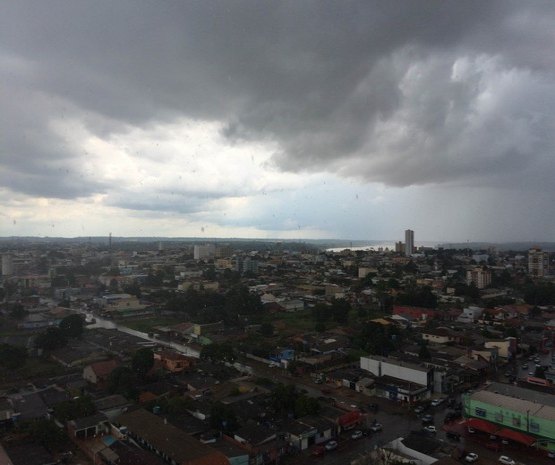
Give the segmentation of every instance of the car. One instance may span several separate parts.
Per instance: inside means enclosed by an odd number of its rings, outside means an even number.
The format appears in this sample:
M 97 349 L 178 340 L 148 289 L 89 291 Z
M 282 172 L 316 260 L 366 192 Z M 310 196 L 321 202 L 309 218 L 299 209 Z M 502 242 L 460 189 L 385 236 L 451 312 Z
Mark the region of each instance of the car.
M 476 453 L 470 452 L 465 457 L 465 462 L 469 463 L 473 463 L 477 461 L 479 457 L 478 456 Z
M 501 463 L 505 465 L 516 465 L 516 463 L 514 460 L 507 456 L 501 455 L 503 456 L 500 456 L 498 461 Z
M 529 372 L 528 373 L 529 376 L 534 376 L 534 372 L 531 371 Z
M 313 456 L 320 457 L 324 455 L 326 450 L 324 446 L 318 445 L 312 449 L 311 455 Z
M 351 438 L 354 440 L 359 439 L 363 437 L 363 432 L 361 430 L 357 430 L 352 433 Z
M 445 433 L 447 438 L 455 441 L 459 441 L 460 439 L 460 434 L 459 434 L 455 432 L 449 431 Z
M 373 432 L 377 432 L 382 431 L 383 427 L 381 424 L 376 422 L 371 425 L 369 429 Z
M 419 414 L 424 412 L 425 408 L 422 406 L 418 406 L 414 408 L 414 413 Z
M 369 405 L 368 403 L 368 409 L 373 412 L 378 412 L 379 408 L 378 404 L 374 403 L 370 403 Z
M 332 440 L 328 442 L 324 445 L 326 451 L 330 451 L 335 450 L 338 446 L 338 445 L 337 441 L 333 440 Z
M 422 423 L 429 423 L 433 422 L 433 416 L 429 414 L 427 414 L 422 417 Z
M 528 369 L 528 364 L 526 363 L 522 365 L 522 369 Z
M 440 405 L 444 402 L 445 399 L 441 398 L 436 399 L 432 400 L 431 405 L 432 407 L 436 407 Z
M 437 433 L 436 427 L 432 425 L 428 425 L 423 428 L 424 431 L 428 433 L 435 434 Z
M 485 445 L 486 448 L 496 452 L 499 452 L 501 449 L 501 447 L 499 443 L 494 442 L 490 442 Z

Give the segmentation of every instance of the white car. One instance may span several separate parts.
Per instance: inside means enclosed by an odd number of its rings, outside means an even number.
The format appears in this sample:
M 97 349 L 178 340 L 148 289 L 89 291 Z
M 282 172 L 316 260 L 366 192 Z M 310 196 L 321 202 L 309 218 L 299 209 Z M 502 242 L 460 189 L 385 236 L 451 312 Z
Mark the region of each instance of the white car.
M 478 455 L 475 453 L 471 453 L 473 452 L 469 453 L 465 456 L 465 461 L 468 463 L 473 463 L 477 461 L 478 459 Z
M 326 442 L 325 446 L 324 446 L 327 451 L 331 451 L 337 448 L 338 446 L 338 445 L 337 441 L 333 440 L 332 440 L 327 443 Z
M 383 427 L 380 423 L 373 423 L 370 427 L 369 429 L 373 432 L 377 432 L 382 431 Z
M 516 465 L 516 463 L 514 460 L 507 456 L 500 456 L 499 458 L 499 462 L 505 465 Z
M 432 425 L 428 425 L 423 428 L 423 430 L 429 433 L 436 434 L 437 432 L 436 427 Z
M 440 405 L 444 402 L 444 399 L 440 398 L 438 399 L 436 399 L 432 400 L 431 405 L 432 407 L 436 407 Z

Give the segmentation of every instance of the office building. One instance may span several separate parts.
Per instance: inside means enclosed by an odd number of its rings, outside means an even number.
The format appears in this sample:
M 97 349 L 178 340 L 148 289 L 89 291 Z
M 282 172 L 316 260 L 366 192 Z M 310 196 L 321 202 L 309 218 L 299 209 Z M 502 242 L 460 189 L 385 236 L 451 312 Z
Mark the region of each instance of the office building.
M 414 231 L 409 229 L 405 231 L 405 256 L 411 256 L 414 252 Z
M 479 289 L 483 289 L 487 287 L 491 284 L 492 275 L 490 270 L 484 267 L 476 267 L 470 270 L 467 270 L 466 275 L 466 284 L 469 285 L 472 283 Z
M 548 274 L 549 270 L 549 256 L 548 252 L 542 251 L 539 247 L 534 247 L 529 250 L 528 255 L 528 271 L 530 276 L 535 277 L 542 277 Z

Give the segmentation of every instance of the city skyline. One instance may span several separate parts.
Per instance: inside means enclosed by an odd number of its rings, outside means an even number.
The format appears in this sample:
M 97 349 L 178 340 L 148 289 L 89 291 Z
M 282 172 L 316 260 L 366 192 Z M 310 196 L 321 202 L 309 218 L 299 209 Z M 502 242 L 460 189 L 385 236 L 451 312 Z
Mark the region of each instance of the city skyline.
M 386 2 L 350 2 L 342 5 L 317 2 L 270 4 L 248 1 L 229 4 L 214 1 L 171 3 L 96 2 L 89 4 L 61 1 L 45 4 L 23 1 L 6 4 L 0 23 L 0 75 L 5 88 L 0 97 L 0 203 L 0 236 L 80 237 L 104 235 L 213 238 L 399 240 L 408 224 L 422 242 L 541 242 L 555 239 L 555 218 L 551 204 L 555 192 L 554 171 L 555 71 L 551 52 L 555 15 L 553 2 L 416 1 L 400 6 Z

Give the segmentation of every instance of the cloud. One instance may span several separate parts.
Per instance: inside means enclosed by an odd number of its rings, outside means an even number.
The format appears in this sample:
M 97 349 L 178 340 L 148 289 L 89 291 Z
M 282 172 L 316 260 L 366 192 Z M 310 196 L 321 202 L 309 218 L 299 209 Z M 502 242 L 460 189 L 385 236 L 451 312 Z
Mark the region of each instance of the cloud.
M 254 211 L 267 228 L 290 230 L 297 218 L 286 213 L 277 223 L 266 212 L 272 195 L 278 205 L 290 195 L 297 203 L 309 202 L 301 198 L 316 182 L 320 173 L 393 187 L 445 185 L 460 188 L 514 189 L 533 197 L 541 190 L 553 192 L 555 79 L 552 51 L 555 10 L 551 1 L 413 1 L 403 3 L 361 0 L 338 3 L 317 1 L 264 3 L 253 1 L 154 2 L 28 2 L 24 0 L 4 5 L 0 28 L 0 74 L 4 88 L 0 96 L 0 188 L 32 198 L 71 200 L 142 214 L 178 215 L 247 226 Z M 376 207 L 389 201 L 370 189 Z M 315 216 L 303 223 L 308 228 L 321 228 Z M 312 215 L 299 205 L 299 212 Z

